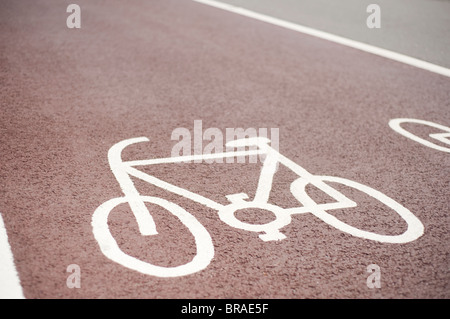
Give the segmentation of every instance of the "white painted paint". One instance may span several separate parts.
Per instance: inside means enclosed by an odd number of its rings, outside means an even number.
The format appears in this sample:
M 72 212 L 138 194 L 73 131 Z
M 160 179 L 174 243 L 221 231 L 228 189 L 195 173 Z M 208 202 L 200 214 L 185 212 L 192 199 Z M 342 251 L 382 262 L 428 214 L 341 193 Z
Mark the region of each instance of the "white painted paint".
M 430 136 L 430 137 L 435 139 L 445 144 L 449 144 L 450 146 L 450 133 L 433 133 L 428 135 Z
M 259 238 L 264 241 L 282 240 L 287 237 L 280 230 L 292 221 L 292 215 L 310 213 L 330 225 L 353 236 L 380 242 L 395 243 L 406 243 L 417 239 L 423 234 L 424 228 L 419 219 L 407 209 L 382 193 L 362 184 L 338 177 L 318 176 L 312 174 L 271 147 L 269 139 L 260 137 L 241 139 L 227 143 L 225 147 L 235 149 L 244 146 L 257 146 L 256 153 L 265 155 L 255 195 L 251 201 L 246 193 L 224 194 L 230 203 L 223 205 L 205 197 L 161 180 L 139 170 L 134 166 L 153 165 L 164 163 L 178 163 L 194 160 L 201 162 L 207 157 L 211 159 L 221 157 L 244 156 L 255 151 L 241 151 L 212 154 L 174 157 L 158 159 L 122 162 L 121 157 L 122 150 L 129 145 L 150 141 L 143 136 L 122 141 L 112 146 L 108 154 L 111 169 L 125 196 L 108 200 L 98 208 L 93 215 L 92 224 L 94 235 L 100 246 L 102 252 L 110 259 L 128 268 L 147 274 L 160 277 L 174 277 L 192 274 L 206 268 L 214 257 L 214 247 L 209 233 L 195 217 L 176 204 L 161 198 L 140 195 L 134 186 L 131 176 L 184 197 L 217 211 L 218 217 L 225 223 L 235 228 L 259 233 Z M 189 230 L 195 238 L 197 253 L 191 262 L 175 267 L 163 267 L 149 264 L 124 253 L 117 244 L 108 227 L 108 216 L 116 206 L 128 203 L 135 216 L 142 235 L 154 235 L 158 234 L 154 221 L 145 203 L 151 203 L 162 207 L 177 217 Z M 398 214 L 408 225 L 407 230 L 401 235 L 383 235 L 358 229 L 343 222 L 326 211 L 354 207 L 358 205 L 325 182 L 339 183 L 358 190 L 374 198 Z M 276 174 L 278 164 L 284 165 L 299 176 L 291 184 L 289 189 L 302 206 L 287 209 L 269 203 L 269 199 L 274 175 Z M 275 215 L 275 219 L 265 224 L 253 224 L 241 221 L 235 215 L 237 211 L 243 209 L 259 209 L 269 211 Z M 313 185 L 334 199 L 332 203 L 318 204 L 308 196 L 306 189 L 307 184 Z
M 318 205 L 312 201 L 304 207 L 308 207 L 311 213 L 322 220 L 326 223 L 342 231 L 357 237 L 363 238 L 380 242 L 391 243 L 404 243 L 414 241 L 423 234 L 424 228 L 419 219 L 407 209 L 392 199 L 382 193 L 362 184 L 343 178 L 327 176 L 317 176 L 321 182 L 325 181 L 337 183 L 356 189 L 376 199 L 397 213 L 407 224 L 407 230 L 403 233 L 399 235 L 382 235 L 371 232 L 358 229 L 341 221 L 334 216 L 326 212 L 326 210 L 337 209 L 344 207 L 350 207 L 345 205 L 348 199 L 343 202 L 338 201 L 337 203 L 325 204 Z M 294 184 L 291 189 L 295 197 L 298 191 L 303 192 L 304 196 L 307 196 L 303 184 L 301 190 L 296 188 Z M 322 188 L 324 185 L 328 185 L 317 181 L 312 184 L 334 197 Z
M 175 277 L 187 275 L 197 272 L 207 267 L 213 258 L 214 254 L 214 249 L 211 237 L 205 228 L 198 221 L 195 217 L 176 204 L 160 198 L 147 196 L 140 196 L 139 200 L 143 203 L 147 202 L 161 206 L 177 217 L 190 231 L 194 236 L 197 249 L 197 253 L 193 260 L 186 264 L 173 267 L 166 267 L 153 265 L 126 254 L 121 250 L 111 233 L 108 226 L 108 217 L 110 212 L 117 206 L 124 203 L 130 203 L 129 195 L 124 197 L 115 198 L 108 201 L 103 204 L 95 211 L 92 221 L 93 232 L 103 254 L 112 260 L 130 269 L 149 275 L 160 277 Z
M 429 134 L 430 137 L 435 139 L 445 144 L 450 145 L 450 127 L 438 124 L 428 121 L 406 118 L 397 118 L 389 121 L 389 125 L 393 130 L 406 137 L 421 144 L 434 149 L 445 152 L 450 152 L 450 147 L 441 146 L 419 137 L 415 135 L 401 127 L 401 124 L 406 123 L 413 123 L 428 126 L 444 131 L 446 133 L 435 133 Z
M 193 1 L 231 12 L 244 16 L 268 23 L 294 31 L 299 32 L 346 46 L 363 51 L 392 60 L 406 64 L 445 76 L 450 77 L 450 69 L 408 56 L 367 44 L 339 36 L 315 29 L 276 18 L 239 7 L 212 0 L 193 0 Z
M 0 213 L 0 299 L 24 299 L 24 297 L 18 274 L 14 262 L 14 260 L 4 223 Z

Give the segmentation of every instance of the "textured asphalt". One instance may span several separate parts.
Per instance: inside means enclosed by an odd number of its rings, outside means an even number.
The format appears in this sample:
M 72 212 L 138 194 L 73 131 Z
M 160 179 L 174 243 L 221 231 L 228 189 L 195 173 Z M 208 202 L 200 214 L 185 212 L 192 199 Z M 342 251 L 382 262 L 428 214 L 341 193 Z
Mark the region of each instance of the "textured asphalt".
M 415 118 L 450 126 L 450 81 L 447 77 L 190 1 L 159 0 L 151 1 L 77 1 L 82 9 L 82 29 L 66 29 L 66 2 L 47 0 L 39 1 L 1 1 L 0 6 L 0 207 L 25 298 L 450 298 L 449 269 L 450 238 L 449 227 L 450 155 L 421 145 L 393 131 L 387 124 L 393 118 Z M 287 239 L 264 243 L 256 234 L 225 225 L 213 210 L 139 181 L 135 183 L 141 194 L 168 198 L 194 215 L 212 235 L 215 257 L 205 270 L 180 278 L 159 278 L 132 271 L 104 257 L 92 233 L 91 218 L 99 204 L 123 194 L 107 163 L 108 148 L 124 139 L 145 136 L 151 141 L 124 152 L 125 159 L 169 157 L 175 142 L 170 138 L 174 128 L 183 127 L 193 131 L 194 120 L 202 120 L 203 128 L 279 128 L 279 152 L 314 174 L 341 177 L 373 187 L 409 209 L 424 225 L 424 234 L 410 244 L 385 244 L 348 235 L 307 214 L 293 217 L 292 222 L 281 230 Z M 195 253 L 192 236 L 173 216 L 162 211 L 154 211 L 161 234 L 144 238 L 138 234 L 133 216 L 125 204 L 120 206 L 110 214 L 110 227 L 120 246 L 129 254 L 162 265 L 175 265 L 188 261 Z M 146 169 L 148 173 L 224 204 L 226 195 L 243 192 L 254 194 L 260 167 L 256 164 L 192 164 L 182 165 L 166 164 Z M 379 202 L 344 187 L 339 189 L 359 203 L 357 208 L 335 212 L 336 216 L 354 226 L 385 234 L 400 234 L 406 229 L 403 221 Z M 270 201 L 285 208 L 298 205 L 287 187 L 296 177 L 283 167 L 277 173 Z M 81 288 L 67 288 L 67 265 L 78 264 L 81 270 Z M 369 289 L 366 283 L 370 263 L 380 266 L 381 288 Z M 423 137 L 433 131 L 413 125 L 408 128 Z M 329 198 L 311 189 L 318 202 Z

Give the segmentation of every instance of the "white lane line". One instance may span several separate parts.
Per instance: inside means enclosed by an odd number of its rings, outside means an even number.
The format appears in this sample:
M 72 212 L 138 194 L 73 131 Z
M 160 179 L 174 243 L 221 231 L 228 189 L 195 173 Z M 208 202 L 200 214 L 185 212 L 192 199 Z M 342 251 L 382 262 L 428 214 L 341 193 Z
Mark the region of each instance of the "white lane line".
M 450 77 L 450 69 L 440 66 L 421 60 L 402 54 L 391 51 L 367 44 L 318 30 L 269 16 L 246 9 L 212 0 L 191 0 L 193 1 L 214 7 L 248 17 L 285 28 L 291 30 L 303 33 L 343 45 L 367 52 L 376 55 L 409 65 L 445 76 Z
M 24 297 L 17 271 L 15 267 L 12 252 L 9 244 L 7 235 L 3 220 L 0 213 L 0 299 L 24 299 Z

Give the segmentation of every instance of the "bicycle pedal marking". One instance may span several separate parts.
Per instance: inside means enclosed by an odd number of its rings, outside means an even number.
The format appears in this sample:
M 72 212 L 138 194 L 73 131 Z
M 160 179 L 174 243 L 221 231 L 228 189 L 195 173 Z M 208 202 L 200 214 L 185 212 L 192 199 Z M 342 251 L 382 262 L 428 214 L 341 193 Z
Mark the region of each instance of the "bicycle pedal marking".
M 389 121 L 389 125 L 393 130 L 402 135 L 414 141 L 431 148 L 441 151 L 450 153 L 450 147 L 443 146 L 433 143 L 414 134 L 413 134 L 402 127 L 401 124 L 406 123 L 412 123 L 419 124 L 435 128 L 444 131 L 439 133 L 432 133 L 428 136 L 444 144 L 448 144 L 450 146 L 450 127 L 449 127 L 432 122 L 428 121 L 415 119 L 405 118 L 397 118 Z
M 195 273 L 207 268 L 214 257 L 214 247 L 210 234 L 202 224 L 191 214 L 178 205 L 162 198 L 142 195 L 137 191 L 131 178 L 134 177 L 217 211 L 219 219 L 228 225 L 238 229 L 259 233 L 259 238 L 264 241 L 284 240 L 286 236 L 280 230 L 292 221 L 292 215 L 310 213 L 335 228 L 354 236 L 374 241 L 390 243 L 406 243 L 417 239 L 423 234 L 424 228 L 419 219 L 407 209 L 384 194 L 372 188 L 345 178 L 313 175 L 296 163 L 282 155 L 270 146 L 270 140 L 261 138 L 241 139 L 229 144 L 236 148 L 241 145 L 256 146 L 258 154 L 263 154 L 267 157 L 263 163 L 254 198 L 249 201 L 248 194 L 242 193 L 225 195 L 230 204 L 223 205 L 205 197 L 178 186 L 169 183 L 141 171 L 135 167 L 158 164 L 186 162 L 187 158 L 202 160 L 202 155 L 187 156 L 131 161 L 122 161 L 121 155 L 124 148 L 130 145 L 150 141 L 144 137 L 124 140 L 112 146 L 107 154 L 110 167 L 125 196 L 111 199 L 99 206 L 93 214 L 92 223 L 93 232 L 103 254 L 110 259 L 130 269 L 149 275 L 160 277 L 177 277 Z M 194 237 L 197 252 L 194 258 L 186 264 L 174 267 L 156 266 L 128 255 L 122 251 L 109 230 L 108 217 L 112 210 L 119 205 L 128 204 L 136 219 L 141 235 L 146 236 L 158 235 L 158 231 L 152 216 L 144 203 L 151 203 L 159 206 L 173 214 L 184 224 Z M 395 211 L 408 225 L 407 230 L 401 235 L 383 235 L 359 229 L 343 222 L 326 211 L 356 207 L 356 203 L 325 182 L 341 184 L 367 194 Z M 290 191 L 301 205 L 291 208 L 284 208 L 268 203 L 274 176 L 280 163 L 299 176 L 290 184 Z M 276 218 L 264 224 L 253 224 L 236 219 L 236 212 L 243 209 L 258 209 L 270 211 Z M 332 203 L 318 204 L 306 193 L 306 187 L 309 183 L 336 200 Z M 208 158 L 245 155 L 246 151 L 225 152 L 227 153 L 207 154 Z

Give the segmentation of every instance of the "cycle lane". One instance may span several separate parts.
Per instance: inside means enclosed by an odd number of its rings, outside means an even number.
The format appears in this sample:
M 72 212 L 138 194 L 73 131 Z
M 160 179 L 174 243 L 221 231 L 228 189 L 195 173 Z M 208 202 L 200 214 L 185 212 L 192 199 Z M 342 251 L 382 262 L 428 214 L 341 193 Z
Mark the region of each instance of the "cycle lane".
M 117 1 L 107 5 L 80 3 L 83 10 L 82 30 L 65 30 L 55 1 L 38 5 L 11 4 L 4 12 L 24 15 L 20 21 L 5 20 L 12 34 L 1 32 L 6 42 L 2 98 L 2 211 L 26 297 L 259 297 L 374 297 L 445 296 L 447 233 L 445 212 L 448 207 L 448 157 L 400 136 L 388 127 L 389 119 L 397 117 L 421 118 L 448 126 L 448 78 L 443 77 L 327 42 L 193 3 L 155 2 L 141 8 L 131 5 L 124 9 Z M 169 138 L 176 127 L 192 128 L 193 122 L 199 119 L 208 127 L 216 127 L 224 131 L 228 127 L 277 127 L 280 131 L 280 151 L 313 174 L 338 176 L 366 184 L 395 199 L 412 211 L 425 225 L 425 235 L 409 245 L 384 245 L 348 236 L 310 217 L 295 218 L 282 232 L 288 237 L 281 241 L 264 243 L 253 233 L 237 230 L 222 223 L 212 210 L 153 188 L 143 183 L 138 184 L 142 194 L 160 196 L 174 201 L 196 216 L 210 233 L 216 250 L 214 260 L 204 272 L 171 280 L 142 275 L 114 263 L 103 255 L 93 237 L 90 223 L 93 212 L 103 202 L 123 195 L 108 165 L 107 152 L 112 145 L 126 138 L 148 136 L 150 145 L 132 150 L 126 156 L 132 159 L 168 157 L 175 142 Z M 156 176 L 226 203 L 225 195 L 241 192 L 254 193 L 260 166 L 194 164 L 174 169 L 168 165 L 151 171 Z M 129 252 L 162 263 L 181 264 L 196 254 L 191 237 L 176 220 L 161 214 L 162 232 L 160 240 L 141 240 L 132 226 L 133 218 L 122 207 L 112 219 L 119 241 Z M 296 176 L 280 170 L 273 200 L 280 205 L 296 205 L 284 187 Z M 366 265 L 380 264 L 383 287 L 375 291 L 366 287 Z M 69 289 L 66 284 L 69 264 L 79 264 L 81 271 L 81 288 Z M 359 221 L 341 212 L 340 217 L 359 226 L 378 228 L 358 212 Z M 401 221 L 393 219 L 381 207 L 375 210 L 401 231 Z M 175 252 L 175 256 L 167 256 L 167 251 Z

